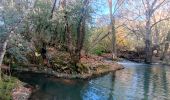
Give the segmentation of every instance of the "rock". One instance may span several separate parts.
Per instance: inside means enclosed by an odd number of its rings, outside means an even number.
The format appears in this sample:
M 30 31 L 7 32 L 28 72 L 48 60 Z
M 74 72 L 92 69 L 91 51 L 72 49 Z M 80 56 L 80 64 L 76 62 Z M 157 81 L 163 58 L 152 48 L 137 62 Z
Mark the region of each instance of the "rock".
M 18 87 L 14 89 L 13 88 L 12 95 L 12 100 L 28 100 L 32 92 L 32 89 L 31 88 L 27 88 L 22 86 L 20 86 Z

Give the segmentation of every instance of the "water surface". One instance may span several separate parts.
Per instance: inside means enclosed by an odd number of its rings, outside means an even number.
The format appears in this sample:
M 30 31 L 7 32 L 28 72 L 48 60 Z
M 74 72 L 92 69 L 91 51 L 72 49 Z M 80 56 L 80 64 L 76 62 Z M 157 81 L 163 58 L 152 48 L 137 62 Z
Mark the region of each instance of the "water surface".
M 125 69 L 118 71 L 115 73 L 110 73 L 101 77 L 87 81 L 79 80 L 69 80 L 53 78 L 50 78 L 46 76 L 38 74 L 33 74 L 27 73 L 20 75 L 19 76 L 21 80 L 37 87 L 38 87 L 38 90 L 33 93 L 30 98 L 32 100 L 170 100 L 170 66 L 160 65 L 159 64 L 151 65 L 144 64 L 138 63 L 134 63 L 127 61 L 119 62 L 125 66 Z

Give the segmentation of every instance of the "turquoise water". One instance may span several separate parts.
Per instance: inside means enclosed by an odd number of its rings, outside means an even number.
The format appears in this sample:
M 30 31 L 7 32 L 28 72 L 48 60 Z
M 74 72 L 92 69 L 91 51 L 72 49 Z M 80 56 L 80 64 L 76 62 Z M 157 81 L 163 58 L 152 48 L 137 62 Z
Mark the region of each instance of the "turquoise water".
M 33 74 L 27 73 L 20 75 L 20 79 L 23 81 L 35 86 L 39 89 L 33 93 L 30 98 L 30 100 L 170 100 L 170 66 L 158 65 L 159 64 L 151 65 L 150 65 L 134 63 L 128 61 L 119 62 L 125 66 L 125 69 L 118 71 L 115 73 L 110 73 L 101 77 L 87 81 L 79 80 L 67 80 L 54 78 L 50 78 L 47 76 L 42 75 L 38 74 Z

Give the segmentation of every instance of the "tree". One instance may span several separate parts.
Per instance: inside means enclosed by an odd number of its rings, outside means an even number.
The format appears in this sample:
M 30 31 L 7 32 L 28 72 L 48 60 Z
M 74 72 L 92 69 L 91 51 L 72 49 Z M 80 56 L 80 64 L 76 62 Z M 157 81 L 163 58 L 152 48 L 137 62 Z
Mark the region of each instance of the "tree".
M 4 58 L 6 52 L 7 44 L 8 44 L 8 39 L 6 39 L 4 41 L 0 41 L 1 43 L 0 45 L 1 47 L 0 47 L 0 80 L 1 80 L 1 76 L 2 76 L 1 69 L 2 67 L 3 58 Z M 5 37 L 3 37 L 4 39 Z M 3 39 L 2 40 L 3 40 Z
M 125 7 L 127 7 L 126 14 L 128 10 L 128 13 L 127 16 L 129 15 L 129 18 L 127 18 L 131 24 L 126 26 L 132 26 L 132 28 L 127 28 L 130 29 L 133 33 L 138 34 L 142 34 L 140 35 L 144 37 L 140 37 L 143 38 L 145 46 L 145 61 L 146 63 L 150 63 L 152 62 L 153 50 L 152 48 L 154 47 L 153 44 L 153 42 L 157 43 L 155 42 L 157 41 L 158 43 L 159 32 L 158 34 L 157 26 L 160 22 L 165 21 L 169 19 L 168 13 L 166 13 L 165 9 L 170 9 L 168 8 L 169 0 L 141 0 L 136 2 L 135 0 L 130 0 L 128 6 Z M 161 12 L 163 12 L 164 15 L 163 16 Z M 154 27 L 155 29 L 155 30 L 153 29 Z M 153 40 L 154 38 L 154 41 Z
M 113 60 L 117 59 L 116 52 L 116 34 L 115 23 L 115 19 L 117 11 L 117 9 L 118 11 L 123 4 L 124 2 L 124 0 L 115 0 L 114 7 L 113 6 L 113 1 L 112 0 L 108 0 L 109 5 L 110 17 L 110 32 L 112 35 L 112 58 Z
M 71 29 L 70 31 L 71 26 L 69 26 L 68 20 L 67 16 L 68 17 L 67 13 L 65 11 L 65 20 L 66 26 L 65 24 L 66 35 L 66 39 L 67 47 L 71 57 L 72 61 L 72 63 L 76 66 L 77 66 L 76 64 L 80 62 L 81 52 L 81 51 L 83 47 L 84 42 L 85 34 L 86 21 L 88 13 L 89 0 L 84 0 L 80 9 L 80 12 L 78 16 L 77 17 L 77 22 L 78 20 L 76 27 L 77 25 L 76 37 L 77 35 L 76 39 L 75 44 L 76 42 L 75 47 L 74 49 L 73 45 L 72 36 Z M 65 6 L 65 3 L 64 4 Z
M 1 16 L 0 17 L 2 17 L 2 23 L 3 21 L 2 29 L 4 30 L 0 35 L 1 35 L 0 40 L 1 40 L 0 43 L 0 74 L 1 72 L 1 68 L 3 61 L 5 55 L 7 50 L 7 46 L 10 39 L 13 39 L 13 35 L 16 34 L 17 31 L 21 30 L 23 24 L 23 20 L 26 15 L 26 13 L 29 8 L 27 8 L 27 3 L 29 2 L 25 1 L 19 1 L 21 2 L 10 0 L 12 1 L 6 2 L 6 0 L 2 0 L 2 8 L 0 12 Z
M 169 31 L 166 38 L 164 49 L 161 59 L 162 60 L 164 60 L 169 48 L 170 36 L 170 31 Z
M 79 63 L 81 54 L 81 51 L 83 47 L 85 35 L 85 29 L 86 25 L 85 27 L 86 23 L 87 15 L 88 11 L 86 10 L 88 10 L 89 0 L 84 0 L 83 2 L 83 6 L 82 6 L 80 14 L 80 18 L 78 22 L 77 33 L 76 48 L 75 53 L 75 57 L 74 61 L 78 63 Z

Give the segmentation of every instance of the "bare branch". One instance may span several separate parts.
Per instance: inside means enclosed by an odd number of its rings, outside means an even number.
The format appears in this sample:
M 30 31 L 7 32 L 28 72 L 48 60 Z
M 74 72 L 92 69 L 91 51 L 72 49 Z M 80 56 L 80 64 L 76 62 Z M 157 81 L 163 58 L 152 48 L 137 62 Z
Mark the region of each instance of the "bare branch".
M 53 15 L 55 8 L 57 0 L 54 0 L 53 6 L 52 6 L 50 19 L 54 18 L 53 17 Z
M 154 8 L 153 7 L 153 11 L 154 11 L 159 8 L 160 8 L 161 5 L 162 7 L 163 3 L 165 3 L 166 0 L 164 0 Z
M 153 24 L 151 25 L 151 29 L 156 25 L 161 22 L 167 20 L 169 20 L 170 18 L 170 17 L 162 19 L 161 19 Z

